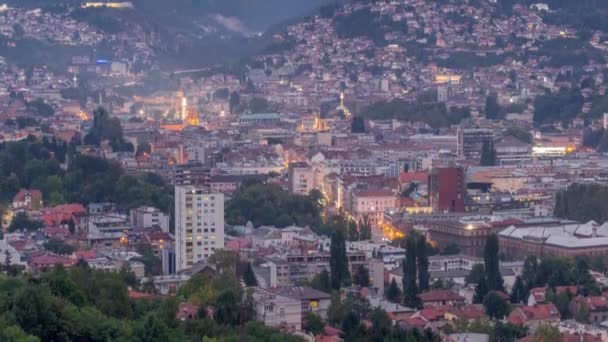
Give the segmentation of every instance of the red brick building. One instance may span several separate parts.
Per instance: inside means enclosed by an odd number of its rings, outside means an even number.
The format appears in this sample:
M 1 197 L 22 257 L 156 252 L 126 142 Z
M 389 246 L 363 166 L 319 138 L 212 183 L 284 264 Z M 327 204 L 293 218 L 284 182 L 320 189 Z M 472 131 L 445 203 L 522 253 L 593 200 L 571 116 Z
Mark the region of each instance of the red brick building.
M 466 183 L 464 169 L 455 167 L 453 168 L 434 168 L 430 170 L 428 182 L 429 196 L 429 204 L 433 209 L 434 212 L 463 212 L 465 207 Z

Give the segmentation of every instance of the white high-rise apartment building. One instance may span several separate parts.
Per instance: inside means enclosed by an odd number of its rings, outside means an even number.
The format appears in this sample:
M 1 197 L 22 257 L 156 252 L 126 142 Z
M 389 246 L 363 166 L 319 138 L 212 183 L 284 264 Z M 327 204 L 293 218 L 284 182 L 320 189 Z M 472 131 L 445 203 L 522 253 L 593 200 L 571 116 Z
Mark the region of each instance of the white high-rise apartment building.
M 193 186 L 175 186 L 175 239 L 176 261 L 176 272 L 188 268 L 200 261 L 206 260 L 216 250 L 224 248 L 224 196 L 220 193 L 210 193 L 206 189 Z

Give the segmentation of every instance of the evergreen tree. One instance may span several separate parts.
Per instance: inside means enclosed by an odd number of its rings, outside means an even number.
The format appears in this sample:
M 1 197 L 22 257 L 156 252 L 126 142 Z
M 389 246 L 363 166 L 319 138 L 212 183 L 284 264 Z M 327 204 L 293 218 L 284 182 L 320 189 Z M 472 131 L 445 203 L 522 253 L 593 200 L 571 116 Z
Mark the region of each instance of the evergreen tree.
M 386 291 L 386 299 L 394 303 L 401 303 L 402 297 L 402 292 L 400 288 L 398 286 L 394 278 L 393 278 L 389 286 Z
M 483 304 L 486 310 L 486 314 L 490 317 L 494 319 L 502 319 L 509 314 L 510 307 L 508 302 L 503 298 L 495 291 L 490 291 L 483 300 Z
M 596 283 L 595 279 L 593 278 L 589 272 L 589 267 L 586 258 L 578 257 L 576 260 L 574 271 L 574 278 L 576 282 L 580 289 L 580 293 L 584 296 L 593 295 L 598 295 L 600 292 L 600 290 Z
M 416 238 L 410 234 L 406 240 L 406 258 L 403 264 L 403 296 L 405 305 L 412 308 L 416 308 L 420 307 L 420 300 L 418 297 L 417 277 L 416 252 Z
M 324 325 L 324 324 L 320 317 L 315 314 L 311 312 L 309 312 L 306 317 L 304 330 L 309 333 L 313 334 L 313 336 L 315 336 L 319 334 L 323 331 Z
M 486 279 L 488 290 L 493 291 L 504 291 L 504 282 L 502 277 L 500 273 L 499 264 L 498 251 L 499 253 L 498 238 L 496 234 L 492 234 L 487 239 L 485 248 L 484 253 L 484 258 L 486 275 Z
M 521 277 L 517 276 L 514 284 L 511 291 L 510 301 L 514 304 L 521 304 L 522 302 L 526 302 L 528 297 L 528 291 Z
M 488 292 L 488 289 L 487 284 L 485 279 L 481 279 L 477 284 L 475 288 L 475 291 L 473 299 L 473 303 L 478 304 L 482 303 L 484 299 Z
M 501 113 L 500 105 L 498 103 L 496 94 L 491 94 L 486 98 L 485 109 L 485 115 L 487 119 L 500 119 Z
M 341 286 L 347 284 L 350 280 L 350 276 L 348 268 L 348 263 L 344 235 L 340 230 L 336 230 L 332 235 L 331 241 L 330 254 L 331 283 L 334 290 L 339 290 Z
M 369 287 L 370 285 L 370 278 L 368 269 L 364 266 L 360 265 L 357 270 L 357 272 L 354 277 L 354 283 L 362 287 Z
M 480 161 L 480 165 L 483 166 L 493 166 L 497 165 L 497 157 L 496 152 L 493 141 L 484 141 L 482 148 Z
M 589 321 L 590 314 L 588 309 L 586 305 L 584 304 L 582 300 L 579 300 L 576 313 L 575 313 L 574 317 L 577 322 L 586 323 L 590 322 Z
M 362 240 L 370 240 L 372 236 L 371 227 L 369 216 L 365 215 L 362 220 L 359 221 L 359 239 Z
M 417 249 L 416 247 L 417 255 L 418 279 L 418 283 L 419 291 L 423 292 L 429 289 L 429 279 L 430 277 L 428 269 L 429 265 L 428 253 L 426 237 L 424 235 L 420 234 L 417 239 Z
M 330 292 L 332 288 L 331 281 L 329 273 L 325 268 L 321 273 L 317 274 L 313 279 L 311 283 L 311 286 L 316 289 L 322 291 L 326 292 Z
M 248 262 L 244 272 L 243 275 L 243 280 L 246 286 L 250 287 L 252 286 L 256 286 L 258 285 L 256 277 L 251 264 L 252 263 Z
M 363 117 L 359 116 L 354 116 L 352 120 L 351 127 L 351 132 L 354 133 L 365 133 L 365 123 Z
M 229 325 L 233 326 L 239 324 L 239 304 L 237 298 L 235 294 L 232 290 L 226 290 L 219 295 L 217 299 L 216 308 L 214 313 L 214 317 L 217 322 L 221 324 Z

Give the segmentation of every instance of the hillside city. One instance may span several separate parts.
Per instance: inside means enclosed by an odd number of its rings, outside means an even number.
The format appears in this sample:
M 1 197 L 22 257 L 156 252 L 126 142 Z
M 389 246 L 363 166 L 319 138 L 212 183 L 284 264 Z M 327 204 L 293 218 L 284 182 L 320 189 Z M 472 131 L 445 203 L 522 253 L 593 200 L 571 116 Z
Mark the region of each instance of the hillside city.
M 0 4 L 0 341 L 229 341 L 588 342 L 608 341 L 608 27 L 608 3 L 594 0 L 367 0 L 315 1 L 305 7 L 285 0 L 280 17 L 266 4 L 267 17 L 247 20 L 246 9 L 264 5 L 231 0 L 222 5 L 206 0 L 198 5 L 180 0 L 169 6 L 158 1 L 100 2 L 27 0 Z

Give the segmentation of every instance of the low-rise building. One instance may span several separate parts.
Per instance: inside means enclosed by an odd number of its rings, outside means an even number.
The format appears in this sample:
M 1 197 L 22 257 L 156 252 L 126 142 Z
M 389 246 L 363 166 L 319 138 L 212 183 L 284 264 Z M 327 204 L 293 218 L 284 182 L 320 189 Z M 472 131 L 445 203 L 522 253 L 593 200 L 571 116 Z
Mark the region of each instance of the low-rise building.
M 270 327 L 282 327 L 286 326 L 296 330 L 301 330 L 302 326 L 302 303 L 299 299 L 286 297 L 264 289 L 256 288 L 253 294 L 254 307 L 256 320 L 261 322 Z
M 331 300 L 331 296 L 324 292 L 308 287 L 303 287 L 295 286 L 293 287 L 282 287 L 269 289 L 270 292 L 286 297 L 299 300 L 301 300 L 302 318 L 305 318 L 308 313 L 311 312 L 323 319 L 327 319 L 327 313 Z

